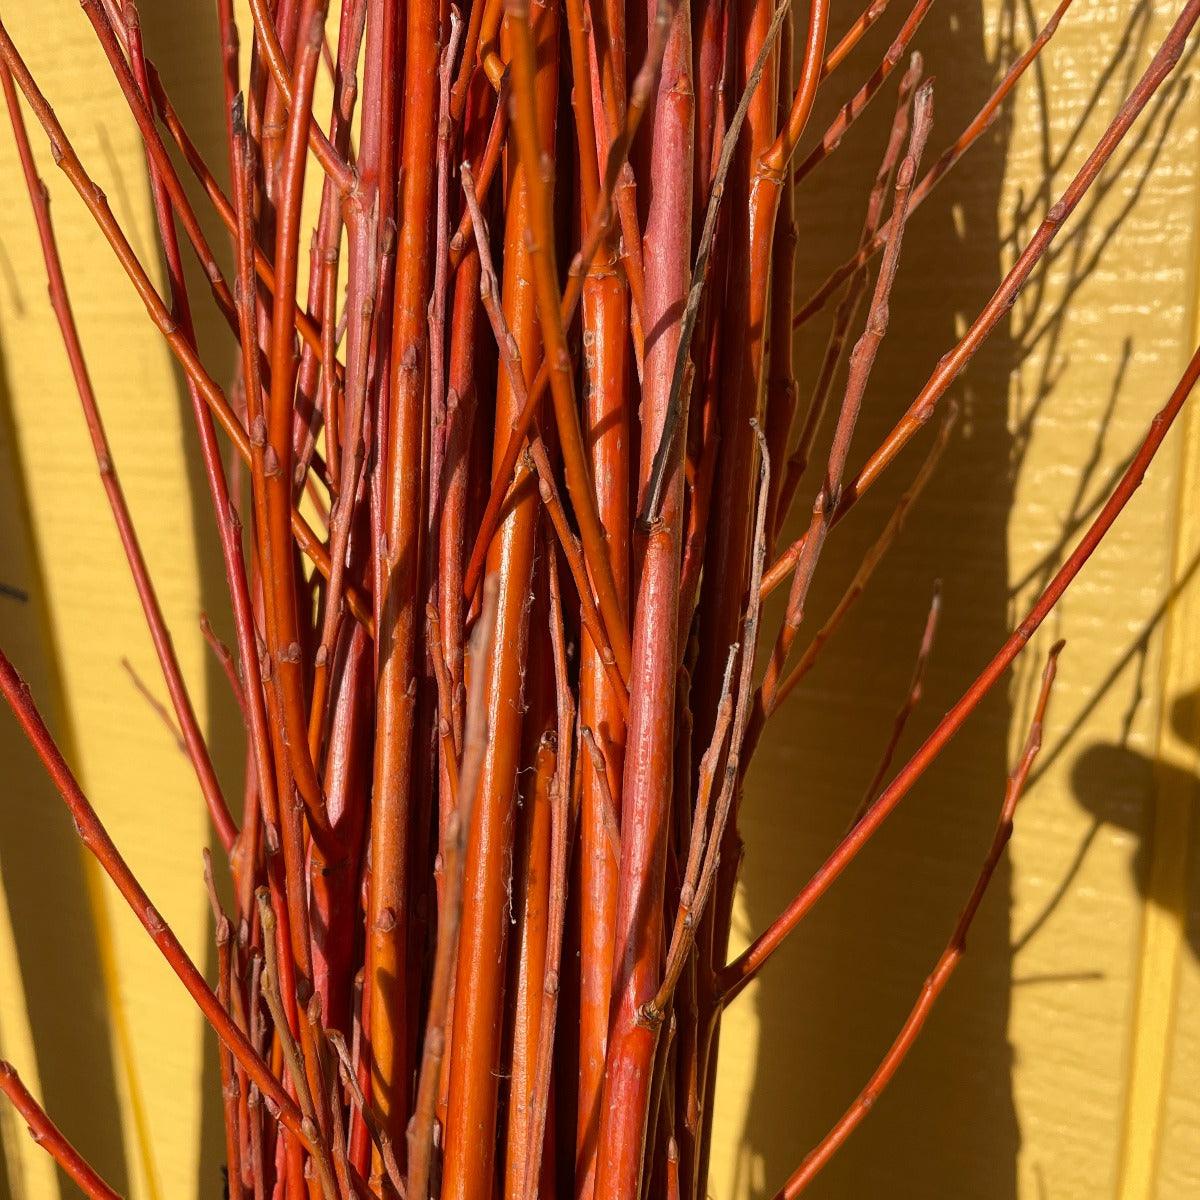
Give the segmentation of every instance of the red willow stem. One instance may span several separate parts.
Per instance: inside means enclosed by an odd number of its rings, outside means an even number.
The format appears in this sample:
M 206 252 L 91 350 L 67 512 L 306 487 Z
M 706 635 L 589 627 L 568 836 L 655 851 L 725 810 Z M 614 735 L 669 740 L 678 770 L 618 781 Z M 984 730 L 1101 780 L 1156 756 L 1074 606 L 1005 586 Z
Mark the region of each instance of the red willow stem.
M 822 161 L 838 148 L 851 125 L 857 120 L 903 58 L 905 51 L 932 6 L 933 0 L 916 0 L 912 10 L 885 53 L 881 64 L 854 96 L 844 104 L 824 135 L 813 149 L 797 166 L 792 173 L 793 182 L 799 183 Z
M 694 379 L 687 385 L 699 397 L 686 431 L 687 526 L 684 537 L 680 595 L 680 628 L 691 629 L 698 602 L 720 440 L 718 416 L 720 365 L 724 339 L 718 318 L 729 268 L 729 206 L 722 206 L 713 237 L 713 264 L 707 268 L 715 282 L 702 299 Z M 732 65 L 731 44 L 732 4 L 727 0 L 716 0 L 701 11 L 696 50 L 696 160 L 693 183 L 696 210 L 711 203 L 717 184 L 725 185 L 721 170 L 728 141 L 727 127 L 731 98 L 728 94 Z M 686 1159 L 690 1149 L 685 1140 L 683 1154 Z
M 1152 420 L 1145 437 L 1097 516 L 1029 611 L 978 676 L 821 867 L 772 925 L 720 973 L 720 988 L 723 1004 L 731 1003 L 842 872 L 911 789 L 1002 676 L 1064 594 L 1130 500 L 1200 376 L 1200 348 L 1194 354 L 1167 403 Z M 1192 0 L 1179 19 L 1193 23 L 1200 15 L 1200 0 Z
M 894 718 L 891 730 L 875 771 L 865 790 L 863 799 L 851 819 L 850 826 L 856 824 L 874 801 L 891 765 L 897 747 L 909 720 L 923 696 L 924 678 L 932 652 L 942 606 L 941 581 L 936 580 L 911 678 L 902 703 Z
M 187 130 L 167 91 L 153 60 L 143 55 L 149 87 L 148 102 L 152 103 L 162 123 L 203 188 L 217 215 L 232 237 L 236 235 L 235 217 L 232 205 Z M 301 309 L 296 307 L 293 314 L 297 330 L 311 351 L 323 360 L 321 332 Z M 256 271 L 265 288 L 273 295 L 275 288 L 274 271 L 267 257 L 256 243 L 254 249 Z M 111 29 L 124 46 L 128 43 L 125 24 L 116 7 L 117 0 L 101 0 L 107 10 Z M 228 98 L 227 129 L 232 139 L 232 106 L 236 96 L 236 88 Z M 236 30 L 233 30 L 233 54 L 236 61 Z M 221 0 L 221 8 L 225 6 L 228 0 Z M 177 195 L 172 198 L 172 207 L 176 203 Z M 228 54 L 223 41 L 223 54 Z
M 161 668 L 188 757 L 196 773 L 211 820 L 227 855 L 233 851 L 238 830 L 224 797 L 190 697 L 125 498 L 102 421 L 71 306 L 51 218 L 48 193 L 36 167 L 12 77 L 7 66 L 0 66 L 0 79 L 38 233 L 47 279 L 51 306 L 55 314 L 106 495 Z
M 810 587 L 841 496 L 845 467 L 857 422 L 878 351 L 887 332 L 891 291 L 896 277 L 912 185 L 932 123 L 933 86 L 930 80 L 919 86 L 913 102 L 912 126 L 907 154 L 898 167 L 894 189 L 892 234 L 881 264 L 864 330 L 852 352 L 843 402 L 835 428 L 824 479 L 815 502 L 804 549 L 796 563 L 787 609 L 761 687 L 755 717 L 756 725 L 775 708 L 777 689 L 794 639 L 802 619 Z
M 272 785 L 270 734 L 265 709 L 252 602 L 242 553 L 241 524 L 233 505 L 211 413 L 192 380 L 185 381 L 199 437 L 202 459 L 210 494 L 233 615 L 239 657 L 246 680 L 245 689 L 251 746 L 260 792 Z M 195 347 L 196 341 L 181 254 L 168 195 L 161 174 L 152 159 L 147 160 L 160 239 L 167 265 L 173 310 L 183 335 Z M 132 71 L 143 96 L 148 96 L 149 89 L 138 10 L 133 0 L 127 0 L 124 13 L 124 30 Z M 258 848 L 253 840 L 237 846 L 234 872 L 243 901 L 249 894 Z M 258 823 L 250 823 L 247 828 L 256 836 Z
M 1003 104 L 1025 71 L 1037 58 L 1056 31 L 1072 0 L 1060 0 L 1052 15 L 1022 55 L 1013 62 L 994 90 L 957 139 L 946 149 L 913 190 L 911 209 L 915 211 L 944 177 L 991 126 Z M 793 326 L 798 328 L 821 310 L 841 285 L 883 248 L 887 235 L 886 227 L 880 228 L 868 244 L 860 247 L 852 257 L 833 271 L 814 293 L 797 310 L 793 318 Z
M 685 376 L 690 366 L 691 342 L 699 315 L 726 182 L 743 125 L 758 95 L 760 84 L 770 63 L 780 31 L 790 10 L 790 0 L 777 0 L 768 29 L 759 47 L 737 107 L 727 130 L 723 131 L 721 155 L 711 187 L 695 263 L 692 272 L 682 324 L 680 342 L 673 364 L 665 435 L 658 445 L 646 498 L 640 517 L 643 524 L 651 524 L 659 518 L 666 463 L 680 428 L 686 428 L 687 412 Z
M 842 491 L 832 517 L 834 525 L 843 518 L 932 415 L 937 404 L 970 361 L 984 340 L 1009 312 L 1026 281 L 1143 109 L 1178 63 L 1186 38 L 1200 14 L 1193 0 L 1185 6 L 1147 68 L 1066 189 L 1060 195 L 993 294 L 958 343 L 939 359 L 937 366 L 895 427 Z M 800 557 L 804 547 L 799 543 L 787 551 Z M 891 237 L 890 223 L 885 229 Z
M 100 0 L 81 0 L 81 5 L 94 30 L 141 135 L 148 155 L 161 177 L 161 185 L 168 193 L 173 207 L 210 285 L 215 301 L 232 328 L 235 320 L 232 294 L 176 171 L 154 122 L 151 112 L 138 86 L 130 63 L 124 57 L 121 44 Z
M 108 1185 L 70 1143 L 29 1092 L 10 1063 L 0 1060 L 0 1088 L 24 1121 L 33 1140 L 51 1155 L 63 1170 L 90 1200 L 121 1200 L 119 1194 Z
M 679 666 L 678 616 L 683 514 L 682 447 L 678 438 L 666 470 L 660 520 L 639 539 L 637 554 L 641 561 L 634 610 L 630 709 L 622 789 L 621 848 L 614 944 L 616 948 L 610 1033 L 601 1104 L 594 1196 L 599 1200 L 614 1200 L 639 1194 L 651 1105 L 651 1070 L 658 1041 L 658 1025 L 645 1022 L 643 1008 L 658 988 L 663 936 L 667 831 L 670 827 L 672 798 L 686 793 L 687 780 L 672 780 L 676 678 Z M 639 492 L 647 487 L 668 414 L 670 375 L 681 336 L 682 306 L 686 297 L 692 241 L 691 217 L 694 122 L 690 7 L 682 0 L 671 22 L 646 157 L 660 186 L 651 186 L 644 238 L 656 250 L 646 258 L 646 327 L 657 332 L 647 346 L 643 392 Z
M 232 118 L 234 102 L 240 91 L 239 80 L 239 32 L 232 0 L 216 0 L 218 36 L 222 67 L 222 79 L 229 176 L 231 182 L 236 176 L 236 152 Z M 163 89 L 154 85 L 153 78 L 158 73 L 150 70 L 150 61 L 145 60 L 152 76 L 151 91 L 157 109 L 158 95 Z
M 838 306 L 798 440 L 784 471 L 780 471 L 780 490 L 773 536 L 789 511 L 797 488 L 807 468 L 812 446 L 822 423 L 852 324 L 867 286 L 868 276 L 865 267 L 855 273 Z M 860 245 L 867 244 L 878 229 L 883 218 L 885 201 L 908 134 L 912 96 L 923 72 L 923 61 L 920 53 L 914 53 L 898 88 L 897 101 L 886 147 L 869 194 Z M 770 591 L 783 579 L 782 561 L 788 560 L 787 572 L 795 563 L 795 556 L 784 555 L 767 574 Z M 913 209 L 910 195 L 909 212 Z
M 237 330 L 234 298 L 204 234 L 198 219 L 157 129 L 150 108 L 144 67 L 140 84 L 135 77 L 131 63 L 123 58 L 121 40 L 102 6 L 114 0 L 82 0 L 82 5 L 91 22 L 141 134 L 149 158 L 157 176 L 153 186 L 165 193 L 182 226 L 208 280 L 215 300 L 231 331 Z M 120 15 L 116 21 L 124 32 L 126 22 Z
M 250 461 L 250 437 L 232 409 L 223 390 L 206 371 L 195 351 L 181 333 L 112 213 L 104 194 L 89 177 L 64 131 L 17 50 L 4 25 L 0 21 L 0 55 L 47 136 L 55 159 L 89 210 L 184 373 L 196 384 L 243 461 Z M 328 552 L 299 512 L 293 508 L 291 516 L 292 533 L 297 543 L 323 574 L 329 574 Z M 348 591 L 351 609 L 359 620 L 371 627 L 371 613 L 356 590 Z
M 917 1001 L 888 1052 L 855 1101 L 818 1145 L 811 1151 L 776 1196 L 774 1200 L 795 1200 L 810 1184 L 855 1129 L 864 1120 L 913 1047 L 933 1007 L 966 952 L 969 930 L 1012 833 L 1015 811 L 1033 765 L 1041 748 L 1044 720 L 1056 672 L 1057 658 L 1064 645 L 1061 640 L 1050 649 L 1031 725 L 1020 760 L 1008 779 L 996 831 L 978 876 L 947 945 L 924 984 Z
M 33 701 L 28 688 L 5 654 L 0 650 L 0 690 L 71 814 L 80 840 L 101 865 L 221 1040 L 276 1109 L 284 1126 L 307 1146 L 315 1140 L 315 1130 L 305 1128 L 302 1115 L 243 1033 L 237 1027 L 131 871 L 72 774 Z
M 945 449 L 956 420 L 957 410 L 952 408 L 943 422 L 933 446 L 912 482 L 897 502 L 885 526 L 860 563 L 852 579 L 827 619 L 813 637 L 790 672 L 778 685 L 773 707 L 777 710 L 815 664 L 824 648 L 842 625 L 847 615 L 867 588 L 875 571 L 902 531 L 910 509 L 920 497 Z M 765 577 L 761 587 L 761 595 L 764 601 L 770 590 Z

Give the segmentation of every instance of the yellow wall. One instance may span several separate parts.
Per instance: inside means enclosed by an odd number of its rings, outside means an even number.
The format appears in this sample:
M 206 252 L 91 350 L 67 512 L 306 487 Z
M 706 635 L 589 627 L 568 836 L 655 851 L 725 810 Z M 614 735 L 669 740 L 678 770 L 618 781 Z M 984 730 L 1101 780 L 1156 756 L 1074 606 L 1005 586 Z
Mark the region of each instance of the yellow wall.
M 969 956 L 898 1081 L 812 1195 L 827 1197 L 1173 1200 L 1200 1195 L 1200 893 L 1193 884 L 1197 742 L 1200 735 L 1200 508 L 1200 420 L 1191 417 L 1033 651 L 726 1022 L 712 1192 L 720 1200 L 769 1194 L 851 1098 L 890 1040 L 949 931 L 990 833 L 1008 759 L 1021 738 L 1042 651 L 1058 635 L 1069 637 L 1038 775 L 1019 813 L 1012 853 L 978 919 Z M 956 392 L 965 407 L 959 437 L 893 558 L 760 757 L 745 807 L 750 885 L 737 914 L 739 939 L 766 923 L 833 843 L 867 782 L 906 681 L 933 579 L 944 579 L 946 613 L 913 737 L 956 697 L 1061 554 L 1063 529 L 1083 522 L 1172 384 L 1196 337 L 1197 98 L 1172 85 L 1149 110 L 1117 162 L 1073 219 L 1047 274 L 1034 282 Z M 205 817 L 190 771 L 120 665 L 124 656 L 157 693 L 157 667 L 125 572 L 49 311 L 27 203 L 7 137 L 0 138 L 0 639 L 23 668 L 110 830 L 169 921 L 200 961 L 206 961 L 209 925 L 198 881 Z M 8 720 L 0 727 L 0 1048 L 119 1190 L 141 1198 L 219 1195 L 217 1114 L 196 1100 L 212 1054 L 190 1005 L 111 890 L 80 859 L 68 823 Z M 1014 108 L 914 220 L 861 444 L 880 434 L 990 292 L 1049 202 L 1037 183 L 1047 166 L 1061 188 L 1114 110 L 1178 5 L 1076 2 L 1038 72 L 1027 75 Z M 198 708 L 210 718 L 221 769 L 236 777 L 227 698 L 204 653 L 195 618 L 203 607 L 225 610 L 178 377 L 80 205 L 43 155 L 65 258 L 77 314 L 124 482 Z M 137 139 L 77 4 L 4 5 L 4 18 L 145 261 L 153 261 L 153 226 Z M 1049 10 L 1046 2 L 947 3 L 929 16 L 920 41 L 938 85 L 933 153 L 954 135 Z M 220 150 L 211 3 L 178 0 L 142 5 L 152 50 L 202 144 Z M 799 209 L 803 276 L 816 280 L 853 238 L 886 100 L 813 180 Z M 910 457 L 840 533 L 815 610 L 831 603 L 913 466 Z M 0 1197 L 47 1200 L 59 1195 L 54 1171 L 5 1112 Z M 891 17 L 843 71 L 864 75 L 890 37 Z M 798 342 L 810 369 L 826 327 L 819 321 Z

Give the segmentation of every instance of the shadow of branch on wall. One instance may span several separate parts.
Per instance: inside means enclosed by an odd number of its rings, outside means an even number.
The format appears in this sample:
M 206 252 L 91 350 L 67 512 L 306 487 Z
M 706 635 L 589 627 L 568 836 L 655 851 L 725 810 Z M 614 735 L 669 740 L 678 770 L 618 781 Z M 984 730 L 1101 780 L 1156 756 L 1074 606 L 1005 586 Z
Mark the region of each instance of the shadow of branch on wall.
M 934 581 L 943 579 L 943 617 L 921 704 L 895 760 L 902 762 L 1010 628 L 1014 595 L 1044 585 L 1116 479 L 1111 428 L 1136 348 L 1126 341 L 1060 523 L 1062 534 L 1014 588 L 1007 555 L 1009 514 L 1033 427 L 1049 407 L 1067 364 L 1072 305 L 1142 197 L 1180 113 L 1189 86 L 1182 70 L 1152 102 L 1002 323 L 955 387 L 965 417 L 937 475 L 869 591 L 764 743 L 749 781 L 742 824 L 747 846 L 743 915 L 751 936 L 771 921 L 837 842 L 869 779 L 905 691 Z M 988 699 L 848 872 L 765 971 L 759 988 L 737 1002 L 754 1006 L 759 1045 L 733 1179 L 713 1179 L 714 1195 L 770 1196 L 852 1100 L 894 1036 L 952 927 L 990 838 L 1006 774 L 1010 727 L 1025 712 L 1024 691 L 1035 684 L 1040 665 Z M 1061 979 L 1012 979 L 1011 870 L 1003 861 L 971 934 L 971 952 L 903 1069 L 853 1139 L 806 1194 L 833 1200 L 925 1200 L 932 1195 L 1015 1200 L 1021 1138 L 1013 1096 L 1009 1012 L 1012 987 Z M 1008 112 L 913 219 L 906 237 L 889 330 L 859 424 L 858 445 L 875 446 L 988 297 L 1088 148 L 1097 112 L 1111 117 L 1150 54 L 1151 7 L 1143 1 L 1133 7 L 1064 136 L 1052 122 L 1052 97 L 1039 62 L 1019 85 L 1036 97 L 1034 127 L 1019 130 L 1023 147 L 1032 138 L 1048 183 L 1006 205 L 1002 188 L 1013 130 Z M 936 82 L 934 148 L 955 135 L 1044 20 L 1026 0 L 1005 0 L 989 55 L 981 4 L 933 10 L 916 41 Z M 841 151 L 798 197 L 800 293 L 805 295 L 853 245 L 872 168 L 871 153 Z M 920 450 L 885 477 L 838 534 L 809 606 L 814 629 L 831 607 L 915 469 Z M 801 395 L 823 349 L 830 313 L 806 326 L 799 343 Z M 891 107 L 883 97 L 851 136 L 882 147 Z M 889 28 L 841 70 L 865 75 L 892 34 Z M 1119 783 L 1096 770 L 1088 786 L 1105 806 Z M 819 108 L 810 129 L 826 125 Z

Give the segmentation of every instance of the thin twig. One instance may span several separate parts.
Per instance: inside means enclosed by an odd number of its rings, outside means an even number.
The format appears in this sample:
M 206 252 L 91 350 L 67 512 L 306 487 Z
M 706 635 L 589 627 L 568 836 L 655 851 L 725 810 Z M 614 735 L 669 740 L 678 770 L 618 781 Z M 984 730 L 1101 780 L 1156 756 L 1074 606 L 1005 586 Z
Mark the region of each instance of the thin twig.
M 776 1194 L 775 1200 L 791 1200 L 805 1190 L 843 1143 L 872 1110 L 879 1096 L 891 1081 L 915 1043 L 933 1007 L 966 952 L 967 934 L 1012 833 L 1015 811 L 1031 769 L 1041 746 L 1045 715 L 1056 672 L 1057 658 L 1065 643 L 1059 641 L 1049 652 L 1034 713 L 1022 755 L 1008 780 L 995 834 L 969 897 L 959 917 L 948 944 L 923 986 L 919 997 L 892 1046 L 855 1101 L 791 1176 L 786 1185 Z

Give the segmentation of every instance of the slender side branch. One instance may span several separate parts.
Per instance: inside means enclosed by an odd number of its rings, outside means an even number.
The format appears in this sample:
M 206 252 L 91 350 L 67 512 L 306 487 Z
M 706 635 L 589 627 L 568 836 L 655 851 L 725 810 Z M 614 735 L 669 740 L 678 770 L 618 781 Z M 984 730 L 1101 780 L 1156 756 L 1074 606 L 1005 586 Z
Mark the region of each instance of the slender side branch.
M 10 1063 L 0 1060 L 0 1088 L 27 1125 L 31 1138 L 51 1156 L 90 1200 L 121 1200 L 119 1194 L 108 1185 L 70 1143 L 29 1092 Z
M 223 1007 L 131 871 L 72 774 L 33 701 L 28 688 L 5 654 L 0 650 L 0 691 L 71 813 L 81 841 L 102 866 L 210 1024 L 252 1080 L 278 1110 L 281 1122 L 307 1145 L 311 1145 L 311 1132 L 303 1127 L 303 1117 L 272 1072 Z
M 1051 649 L 1042 677 L 1040 692 L 1022 756 L 1009 777 L 995 834 L 978 876 L 948 944 L 925 983 L 917 1001 L 891 1047 L 855 1101 L 778 1192 L 774 1200 L 792 1200 L 802 1193 L 869 1113 L 915 1043 L 933 1007 L 966 952 L 967 934 L 1012 833 L 1015 811 L 1031 769 L 1041 747 L 1045 714 L 1056 672 L 1057 657 L 1065 644 L 1060 641 Z
M 969 687 L 782 914 L 739 957 L 725 967 L 718 978 L 723 1004 L 732 1002 L 835 881 L 904 798 L 1003 675 L 1070 586 L 1134 494 L 1200 376 L 1200 348 L 1194 354 L 1167 403 L 1152 420 L 1145 437 L 1105 503 L 1076 546 L 1023 619 Z M 1200 1 L 1188 6 L 1193 21 L 1200 12 Z

